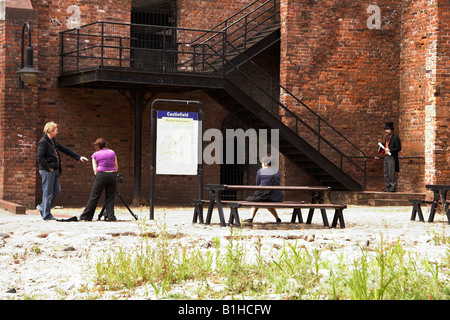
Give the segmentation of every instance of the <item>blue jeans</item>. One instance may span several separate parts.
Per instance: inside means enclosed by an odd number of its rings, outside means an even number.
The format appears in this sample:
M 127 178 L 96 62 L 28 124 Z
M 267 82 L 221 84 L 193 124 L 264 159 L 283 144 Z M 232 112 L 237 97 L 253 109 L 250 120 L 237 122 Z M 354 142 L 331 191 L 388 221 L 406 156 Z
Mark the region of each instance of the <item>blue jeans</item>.
M 54 218 L 50 212 L 51 208 L 54 201 L 61 192 L 60 181 L 60 175 L 58 171 L 52 171 L 38 170 L 42 178 L 42 187 L 43 191 L 42 202 L 39 206 L 39 210 L 43 220 L 49 220 Z

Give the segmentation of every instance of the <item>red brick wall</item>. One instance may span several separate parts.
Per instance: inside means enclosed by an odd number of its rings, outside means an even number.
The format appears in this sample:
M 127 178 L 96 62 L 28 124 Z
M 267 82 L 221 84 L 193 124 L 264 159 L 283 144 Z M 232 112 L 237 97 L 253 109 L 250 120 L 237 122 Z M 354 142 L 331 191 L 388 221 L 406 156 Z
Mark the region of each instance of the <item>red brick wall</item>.
M 0 58 L 0 150 L 1 154 L 5 153 L 4 152 L 4 140 L 5 134 L 1 120 L 3 118 L 5 102 L 5 96 L 4 92 L 5 88 L 5 58 Z M 5 39 L 5 22 L 0 20 L 0 57 L 3 57 L 5 56 L 5 46 L 3 46 Z M 3 199 L 4 195 L 4 157 L 0 155 L 0 198 Z
M 59 70 L 59 62 L 56 48 L 59 48 L 58 33 L 66 29 L 67 8 L 73 2 L 57 1 L 60 11 L 55 11 L 56 2 L 48 9 L 42 8 L 39 3 L 35 3 L 44 11 L 40 17 L 41 43 L 45 43 L 45 54 L 39 57 L 39 67 L 44 75 L 40 85 L 39 121 L 37 129 L 39 136 L 44 123 L 52 119 L 60 124 L 59 142 L 72 148 L 79 153 L 88 157 L 94 152 L 92 142 L 98 137 L 102 136 L 106 138 L 110 147 L 116 151 L 121 172 L 125 182 L 119 186 L 119 191 L 128 203 L 133 199 L 134 162 L 134 112 L 128 100 L 118 91 L 62 88 L 56 88 L 56 75 Z M 84 205 L 88 198 L 93 178 L 91 164 L 78 163 L 63 155 L 63 176 L 61 182 L 62 192 L 56 203 L 68 205 Z M 189 186 L 197 184 L 197 177 L 156 176 L 155 204 L 190 204 L 190 200 L 197 197 L 198 190 Z M 80 4 L 81 25 L 99 20 L 128 22 L 130 18 L 130 4 L 126 2 L 116 2 L 112 4 Z M 205 116 L 204 127 L 220 127 L 221 120 L 226 112 L 206 95 L 197 92 L 182 94 L 172 94 L 161 92 L 147 93 L 147 98 L 193 99 L 201 101 L 205 106 Z M 150 148 L 150 102 L 143 113 L 142 162 L 142 201 L 148 203 L 149 188 Z M 217 177 L 218 171 L 215 167 L 205 168 L 205 183 Z M 41 189 L 38 175 L 38 185 L 36 196 L 39 200 Z
M 427 6 L 427 1 L 403 1 L 402 14 L 402 26 L 401 43 L 402 47 L 400 65 L 400 93 L 399 123 L 398 128 L 399 134 L 402 138 L 402 146 L 404 153 L 410 156 L 424 157 L 425 153 L 425 105 L 427 101 L 427 83 L 429 75 L 427 71 L 427 56 L 430 44 L 429 33 L 430 24 Z M 416 183 L 412 185 L 412 190 L 417 191 L 423 191 L 424 187 L 424 160 L 414 160 L 411 165 L 402 167 L 402 176 L 416 177 Z M 420 170 L 417 170 L 417 163 L 420 163 Z
M 449 57 L 449 5 L 447 0 L 425 1 L 404 1 L 381 0 L 375 2 L 381 10 L 381 29 L 368 29 L 367 22 L 372 13 L 366 11 L 373 1 L 337 1 L 281 0 L 282 22 L 280 54 L 273 59 L 280 60 L 280 82 L 367 153 L 368 156 L 376 156 L 376 142 L 382 133 L 384 121 L 394 121 L 404 145 L 403 156 L 426 156 L 426 162 L 418 160 L 401 161 L 402 170 L 399 179 L 402 190 L 422 191 L 423 182 L 449 183 L 449 153 L 448 149 L 449 97 L 448 91 Z M 34 9 L 38 11 L 37 20 L 32 20 L 35 64 L 42 72 L 39 85 L 22 90 L 18 89 L 16 72 L 20 66 L 19 51 L 21 26 L 25 20 L 11 10 L 5 21 L 0 21 L 0 175 L 0 197 L 32 207 L 40 200 L 41 185 L 35 159 L 36 144 L 42 134 L 42 128 L 47 121 L 55 121 L 61 126 L 59 141 L 87 157 L 93 153 L 92 141 L 103 135 L 118 155 L 120 169 L 126 181 L 118 189 L 129 203 L 133 197 L 134 112 L 129 102 L 119 91 L 104 90 L 57 88 L 56 82 L 59 71 L 59 32 L 67 29 L 79 20 L 81 25 L 96 21 L 130 21 L 131 0 L 110 2 L 88 1 L 75 2 L 66 0 L 30 1 Z M 253 1 L 249 0 L 215 1 L 178 0 L 177 5 L 178 26 L 208 29 Z M 64 205 L 84 205 L 90 192 L 93 177 L 90 163 L 78 163 L 63 155 L 62 193 L 57 204 Z M 162 204 L 186 204 L 197 195 L 196 177 L 176 177 L 158 176 L 156 182 L 155 199 Z M 192 99 L 201 101 L 205 108 L 204 128 L 220 128 L 227 111 L 201 91 L 189 91 L 175 94 L 157 91 L 152 98 Z M 144 112 L 142 163 L 142 197 L 148 197 L 150 156 L 150 103 Z M 381 160 L 368 160 L 368 189 L 382 188 Z M 218 166 L 205 166 L 205 183 L 218 182 L 219 176 Z M 270 56 L 259 57 L 258 64 L 270 64 L 269 73 L 276 75 L 277 69 L 270 62 Z
M 119 149 L 118 154 L 123 169 L 126 174 L 128 162 L 124 161 L 125 155 L 133 154 L 127 142 L 132 143 L 131 133 L 133 125 L 132 121 L 133 117 L 132 111 L 125 98 L 115 91 L 111 91 L 57 88 L 57 78 L 60 68 L 59 52 L 60 48 L 59 32 L 75 27 L 78 23 L 82 25 L 97 21 L 118 21 L 129 22 L 130 16 L 131 1 L 109 2 L 86 1 L 75 5 L 72 1 L 59 0 L 46 2 L 38 1 L 32 1 L 34 8 L 39 11 L 39 32 L 38 41 L 40 49 L 38 56 L 38 69 L 42 72 L 38 88 L 39 101 L 35 123 L 35 140 L 38 141 L 42 135 L 42 129 L 46 122 L 53 121 L 59 124 L 60 128 L 59 142 L 71 148 L 75 151 L 89 158 L 93 151 L 92 142 L 98 137 L 103 136 L 108 140 L 111 147 L 115 149 L 125 141 L 125 150 Z M 61 180 L 62 192 L 55 205 L 84 205 L 89 195 L 93 177 L 90 163 L 80 163 L 63 154 L 63 172 Z M 36 203 L 40 202 L 41 192 L 40 174 L 36 171 L 35 178 L 37 186 L 35 192 Z
M 445 0 L 436 1 L 438 13 L 438 43 L 436 57 L 437 64 L 436 71 L 436 85 L 434 89 L 434 95 L 436 99 L 435 128 L 435 142 L 434 157 L 430 160 L 435 163 L 436 173 L 434 179 L 427 179 L 427 182 L 442 184 L 450 184 L 450 139 L 449 135 L 450 115 L 450 93 L 448 89 L 450 85 L 450 2 Z
M 364 151 L 369 156 L 377 156 L 377 143 L 383 131 L 385 121 L 393 121 L 397 123 L 397 117 L 399 102 L 399 71 L 401 14 L 399 2 L 390 1 L 376 1 L 381 11 L 381 29 L 369 29 L 367 24 L 372 13 L 366 11 L 373 1 L 282 1 L 281 83 L 296 96 Z M 382 174 L 378 161 L 368 160 L 368 190 L 383 188 Z
M 448 84 L 448 75 L 450 71 L 448 38 L 450 30 L 449 25 L 449 1 L 437 1 L 433 2 L 422 0 L 424 1 L 403 1 L 402 14 L 402 19 L 401 90 L 401 105 L 399 115 L 400 133 L 403 138 L 403 147 L 412 156 L 424 157 L 426 159 L 421 161 L 421 170 L 416 170 L 415 166 L 410 166 L 408 171 L 404 170 L 404 174 L 413 177 L 417 180 L 412 189 L 416 191 L 423 191 L 425 183 L 450 183 L 449 168 L 450 163 L 448 129 L 450 108 L 448 90 L 443 90 Z
M 41 200 L 41 184 L 35 158 L 37 142 L 42 135 L 42 128 L 47 121 L 56 121 L 60 126 L 59 142 L 88 157 L 94 152 L 92 142 L 98 137 L 103 136 L 108 140 L 109 146 L 117 152 L 120 170 L 126 180 L 118 189 L 128 203 L 133 199 L 134 149 L 134 112 L 128 100 L 118 91 L 85 89 L 57 88 L 56 77 L 59 72 L 59 33 L 69 27 L 71 18 L 79 16 L 81 25 L 100 20 L 130 22 L 131 1 L 122 1 L 113 3 L 82 3 L 76 8 L 68 8 L 74 3 L 62 0 L 50 2 L 32 1 L 34 8 L 39 12 L 38 19 L 33 26 L 33 41 L 35 48 L 35 66 L 42 72 L 39 85 L 20 90 L 16 86 L 17 77 L 16 73 L 20 62 L 17 56 L 17 46 L 20 42 L 20 29 L 24 20 L 7 19 L 5 23 L 11 34 L 3 33 L 10 43 L 5 61 L 9 61 L 6 73 L 7 82 L 3 86 L 7 89 L 1 92 L 5 102 L 1 104 L 2 122 L 1 129 L 11 134 L 2 135 L 1 146 L 5 146 L 1 169 L 5 171 L 12 167 L 14 174 L 6 173 L 2 176 L 2 198 L 20 203 L 32 208 Z M 93 176 L 90 163 L 81 163 L 63 155 L 63 173 L 61 181 L 62 193 L 54 205 L 84 205 L 88 198 L 93 180 Z M 158 176 L 156 180 L 156 204 L 190 204 L 190 200 L 198 196 L 198 188 L 191 188 L 192 182 L 197 186 L 197 177 L 184 177 Z M 205 108 L 204 128 L 212 127 L 220 128 L 222 119 L 228 113 L 207 95 L 200 92 L 189 92 L 177 94 L 160 92 L 153 92 L 153 98 L 192 99 L 201 101 Z M 143 115 L 142 178 L 142 197 L 148 199 L 149 189 L 150 143 L 150 102 Z M 218 182 L 219 166 L 208 166 L 205 170 L 205 183 Z M 212 16 L 209 22 L 213 23 Z
M 2 24 L 2 60 L 0 64 L 2 76 L 0 82 L 1 91 L 0 106 L 1 147 L 0 166 L 0 187 L 2 194 L 2 198 L 23 203 L 29 206 L 34 204 L 34 197 L 36 185 L 34 177 L 36 170 L 35 150 L 36 144 L 34 127 L 37 116 L 37 108 L 38 102 L 37 89 L 26 90 L 18 88 L 18 77 L 16 73 L 20 68 L 21 33 L 24 22 L 28 20 L 32 29 L 32 37 L 36 40 L 37 33 L 36 12 L 32 10 L 11 8 L 7 7 L 5 11 L 5 20 Z M 34 46 L 35 54 L 40 50 Z M 28 31 L 24 34 L 28 37 Z
M 206 0 L 201 1 L 193 0 L 177 0 L 177 12 L 178 26 L 180 27 L 209 30 L 210 29 L 253 2 L 255 0 L 226 0 L 228 1 Z

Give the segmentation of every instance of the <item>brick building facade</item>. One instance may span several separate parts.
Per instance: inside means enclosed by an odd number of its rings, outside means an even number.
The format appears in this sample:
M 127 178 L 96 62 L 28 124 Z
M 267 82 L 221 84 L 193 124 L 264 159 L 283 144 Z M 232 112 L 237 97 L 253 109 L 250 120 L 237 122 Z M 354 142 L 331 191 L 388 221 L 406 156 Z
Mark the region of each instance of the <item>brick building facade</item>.
M 382 189 L 382 160 L 376 158 L 377 142 L 382 134 L 384 121 L 394 121 L 397 133 L 402 139 L 403 147 L 399 180 L 399 191 L 425 192 L 425 183 L 450 183 L 450 160 L 448 130 L 450 111 L 449 75 L 450 71 L 450 2 L 446 0 L 373 0 L 351 1 L 280 0 L 280 41 L 255 57 L 254 61 L 286 88 L 367 154 L 367 190 Z M 60 126 L 59 142 L 88 157 L 95 151 L 92 145 L 97 137 L 105 137 L 118 155 L 120 170 L 126 181 L 118 188 L 128 203 L 133 200 L 134 148 L 135 114 L 130 96 L 120 90 L 108 89 L 59 87 L 57 79 L 61 69 L 61 47 L 60 32 L 98 21 L 133 23 L 132 11 L 171 10 L 171 23 L 177 27 L 208 30 L 254 1 L 248 0 L 127 0 L 123 1 L 63 0 L 0 0 L 0 199 L 16 202 L 32 208 L 40 201 L 41 185 L 35 156 L 37 142 L 47 121 L 56 121 Z M 142 114 L 142 202 L 147 197 L 149 186 L 150 148 L 150 102 L 157 98 L 201 101 L 205 108 L 204 128 L 223 128 L 230 111 L 204 90 L 179 90 L 175 92 L 156 87 L 147 91 L 144 98 L 148 103 Z M 81 206 L 87 201 L 93 179 L 91 166 L 63 156 L 62 192 L 57 204 Z M 196 176 L 157 176 L 155 190 L 158 203 L 186 205 L 197 195 Z M 20 69 L 21 28 L 25 20 L 31 24 L 35 66 L 42 72 L 38 84 L 19 89 L 16 71 Z M 282 157 L 283 182 L 287 184 L 315 184 L 315 179 L 287 158 Z M 204 166 L 204 183 L 219 183 L 221 174 L 219 165 Z M 248 182 L 253 184 L 255 167 L 249 167 L 244 175 Z M 286 103 L 295 113 L 298 105 Z

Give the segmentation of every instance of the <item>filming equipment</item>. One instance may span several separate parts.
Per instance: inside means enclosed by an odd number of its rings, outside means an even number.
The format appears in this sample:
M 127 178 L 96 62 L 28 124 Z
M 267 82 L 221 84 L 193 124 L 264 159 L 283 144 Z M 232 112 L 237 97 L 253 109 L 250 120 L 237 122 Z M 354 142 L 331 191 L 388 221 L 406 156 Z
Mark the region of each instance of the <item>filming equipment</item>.
M 119 192 L 116 189 L 116 193 L 128 210 L 135 220 L 138 220 L 138 218 L 132 211 L 121 196 Z M 121 173 L 117 173 L 117 177 L 116 177 L 118 185 L 124 182 L 124 178 L 122 177 Z M 104 205 L 98 217 L 98 220 L 102 220 L 101 219 L 104 214 L 104 212 L 106 209 L 105 205 Z

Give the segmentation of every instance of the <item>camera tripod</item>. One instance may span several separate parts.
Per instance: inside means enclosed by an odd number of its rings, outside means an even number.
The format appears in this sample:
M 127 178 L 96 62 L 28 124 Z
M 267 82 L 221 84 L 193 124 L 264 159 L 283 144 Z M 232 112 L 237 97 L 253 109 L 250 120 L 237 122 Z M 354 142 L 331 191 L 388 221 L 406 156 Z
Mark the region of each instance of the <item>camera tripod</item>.
M 138 220 L 138 218 L 132 211 L 121 196 L 119 192 L 116 189 L 116 193 L 128 210 L 132 216 L 133 216 L 135 220 Z M 106 209 L 105 205 L 104 205 L 98 217 L 98 220 L 102 220 L 101 219 L 104 214 L 104 212 Z

